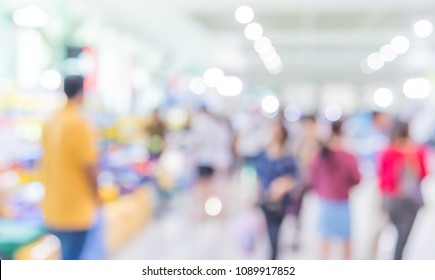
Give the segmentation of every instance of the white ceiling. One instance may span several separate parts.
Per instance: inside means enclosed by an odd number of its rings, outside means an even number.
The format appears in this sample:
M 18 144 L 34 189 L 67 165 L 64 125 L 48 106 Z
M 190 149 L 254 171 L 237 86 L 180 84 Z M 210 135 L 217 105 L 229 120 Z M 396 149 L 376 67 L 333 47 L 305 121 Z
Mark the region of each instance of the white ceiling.
M 141 0 L 62 0 L 73 8 L 80 8 L 88 17 L 101 16 L 110 24 L 120 27 L 170 53 L 176 53 L 192 63 L 205 69 L 212 66 L 220 66 L 227 72 L 239 75 L 252 83 L 276 86 L 292 82 L 309 82 L 320 83 L 332 81 L 344 81 L 356 83 L 365 83 L 369 81 L 383 81 L 394 82 L 417 72 L 426 71 L 430 64 L 415 65 L 412 58 L 424 48 L 431 50 L 435 45 L 435 35 L 425 40 L 417 39 L 412 33 L 412 26 L 415 21 L 422 18 L 435 20 L 435 1 L 431 0 L 328 0 L 260 0 L 240 1 L 228 0 L 214 1 L 192 0 L 161 0 L 157 1 Z M 234 20 L 234 10 L 241 5 L 250 5 L 256 13 L 255 20 L 263 25 L 266 35 L 270 38 L 284 62 L 284 72 L 275 76 L 268 73 L 248 40 L 243 36 L 243 26 Z M 362 73 L 360 69 L 361 60 L 387 43 L 396 35 L 406 35 L 411 39 L 411 51 L 374 74 L 368 75 Z M 17 5 L 24 2 L 36 2 L 23 0 L 6 0 Z M 60 1 L 38 0 L 43 4 Z

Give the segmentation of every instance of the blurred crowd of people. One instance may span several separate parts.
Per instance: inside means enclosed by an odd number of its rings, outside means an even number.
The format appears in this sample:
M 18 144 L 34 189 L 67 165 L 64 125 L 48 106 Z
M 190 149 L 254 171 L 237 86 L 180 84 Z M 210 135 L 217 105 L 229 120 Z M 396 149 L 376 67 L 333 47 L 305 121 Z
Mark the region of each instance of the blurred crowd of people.
M 195 186 L 200 194 L 200 205 L 202 205 L 215 184 L 229 184 L 232 174 L 243 166 L 250 166 L 256 170 L 258 194 L 255 206 L 260 208 L 264 214 L 270 243 L 270 260 L 279 258 L 279 236 L 286 233 L 280 232 L 282 223 L 287 214 L 295 217 L 296 232 L 294 236 L 293 249 L 298 250 L 300 243 L 301 210 L 306 192 L 313 192 L 318 196 L 317 231 L 322 241 L 319 250 L 319 258 L 324 259 L 330 258 L 331 241 L 339 240 L 342 244 L 342 259 L 352 259 L 351 233 L 350 193 L 362 180 L 360 162 L 352 145 L 348 145 L 346 130 L 346 120 L 331 122 L 324 121 L 313 115 L 302 117 L 300 121 L 291 123 L 279 114 L 273 118 L 265 118 L 258 112 L 249 113 L 243 125 L 238 125 L 230 118 L 214 113 L 204 105 L 192 116 L 187 130 L 191 137 L 191 148 L 187 156 L 194 160 L 197 177 Z M 79 115 L 79 108 L 83 100 L 83 79 L 79 77 L 66 77 L 65 82 L 65 92 L 69 100 L 65 108 L 54 116 L 45 126 L 43 140 L 44 153 L 43 164 L 46 195 L 44 202 L 44 214 L 47 227 L 61 240 L 64 259 L 78 259 L 99 208 L 97 190 L 97 153 L 92 132 L 86 121 Z M 379 191 L 383 198 L 383 209 L 398 232 L 394 259 L 401 259 L 409 235 L 418 211 L 423 205 L 421 182 L 427 174 L 425 147 L 413 142 L 409 134 L 409 125 L 381 112 L 373 112 L 370 128 L 379 141 L 371 160 L 376 167 Z M 150 157 L 156 161 L 164 152 L 168 130 L 156 109 L 146 128 Z

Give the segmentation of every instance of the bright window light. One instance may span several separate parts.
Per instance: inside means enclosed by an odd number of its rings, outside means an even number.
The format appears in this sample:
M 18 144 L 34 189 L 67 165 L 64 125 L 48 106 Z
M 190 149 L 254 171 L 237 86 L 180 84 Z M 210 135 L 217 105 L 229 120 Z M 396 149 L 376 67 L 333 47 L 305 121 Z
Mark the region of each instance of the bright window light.
M 12 16 L 13 20 L 14 23 L 19 26 L 31 28 L 41 28 L 47 25 L 49 21 L 49 19 L 48 15 L 45 11 L 38 7 L 34 6 L 28 6 L 23 8 L 15 10 Z

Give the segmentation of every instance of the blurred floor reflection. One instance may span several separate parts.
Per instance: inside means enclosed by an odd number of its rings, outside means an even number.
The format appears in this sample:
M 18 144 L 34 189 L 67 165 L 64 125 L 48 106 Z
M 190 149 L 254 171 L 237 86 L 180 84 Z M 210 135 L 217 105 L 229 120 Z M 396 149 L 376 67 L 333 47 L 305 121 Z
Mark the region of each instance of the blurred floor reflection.
M 166 213 L 155 219 L 125 247 L 121 251 L 114 255 L 112 259 L 264 259 L 268 257 L 268 242 L 265 230 L 258 236 L 254 246 L 248 249 L 242 237 L 246 213 L 250 209 L 253 187 L 240 185 L 239 181 L 235 179 L 229 188 L 217 190 L 217 196 L 222 199 L 223 207 L 222 212 L 218 217 L 198 218 L 194 190 L 186 192 L 175 197 Z M 391 259 L 393 252 L 395 233 L 394 228 L 387 226 L 380 232 L 378 246 L 373 242 L 377 227 L 382 225 L 382 215 L 378 211 L 379 205 L 376 199 L 376 187 L 374 183 L 366 181 L 355 190 L 351 198 L 353 221 L 353 231 L 354 259 Z M 317 199 L 313 194 L 309 194 L 306 198 L 303 211 L 302 238 L 300 251 L 293 251 L 291 244 L 293 227 L 293 217 L 286 217 L 281 233 L 281 250 L 280 259 L 316 259 L 318 255 L 317 249 L 318 245 L 315 233 Z M 405 259 L 435 259 L 435 243 L 432 239 L 435 235 L 435 184 L 430 184 L 431 179 L 425 188 L 427 205 L 419 214 L 405 253 Z M 339 258 L 339 251 L 334 254 L 335 258 Z

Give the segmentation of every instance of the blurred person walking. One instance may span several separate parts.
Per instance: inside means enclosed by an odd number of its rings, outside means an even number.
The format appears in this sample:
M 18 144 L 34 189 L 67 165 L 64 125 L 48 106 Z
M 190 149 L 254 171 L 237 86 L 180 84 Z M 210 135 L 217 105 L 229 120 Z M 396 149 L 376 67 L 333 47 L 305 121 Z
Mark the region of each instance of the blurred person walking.
M 409 124 L 398 121 L 394 126 L 392 131 L 390 145 L 381 153 L 379 164 L 379 186 L 384 199 L 384 206 L 389 215 L 390 220 L 396 228 L 398 233 L 394 256 L 395 261 L 403 258 L 403 253 L 413 226 L 414 222 L 419 210 L 423 205 L 423 198 L 421 190 L 421 183 L 423 179 L 427 174 L 427 169 L 425 160 L 426 156 L 424 147 L 416 144 L 409 138 Z
M 163 152 L 165 144 L 166 130 L 166 126 L 161 118 L 157 109 L 152 112 L 149 122 L 146 124 L 145 129 L 147 136 L 148 136 L 147 147 L 150 154 L 150 158 L 157 161 Z
M 329 259 L 331 241 L 336 238 L 343 242 L 342 259 L 351 259 L 351 222 L 349 204 L 349 195 L 352 187 L 356 185 L 360 182 L 361 176 L 358 169 L 356 158 L 350 153 L 343 148 L 343 143 L 342 122 L 334 122 L 331 126 L 332 134 L 329 140 L 322 148 L 312 165 L 310 173 L 310 180 L 312 188 L 317 194 L 319 198 L 318 229 L 320 235 L 322 239 L 320 254 L 320 259 Z
M 44 152 L 42 162 L 42 168 L 43 182 L 45 186 L 45 196 L 42 206 L 45 223 L 48 229 L 59 238 L 62 248 L 62 259 L 67 260 L 74 260 L 81 259 L 88 235 L 95 223 L 98 215 L 99 202 L 97 180 L 97 150 L 93 132 L 89 124 L 80 114 L 79 110 L 83 100 L 83 78 L 79 76 L 67 76 L 64 81 L 64 90 L 68 100 L 66 106 L 52 117 L 45 125 L 42 138 L 42 144 Z
M 290 209 L 289 213 L 295 218 L 295 233 L 292 246 L 293 250 L 297 250 L 300 245 L 301 217 L 301 210 L 303 206 L 303 202 L 305 195 L 310 188 L 310 169 L 319 151 L 321 145 L 317 129 L 317 121 L 315 116 L 304 116 L 301 121 L 301 128 L 300 137 L 297 141 L 296 154 L 300 164 L 301 176 L 301 183 L 298 189 L 291 194 L 294 202 Z
M 297 163 L 295 157 L 288 152 L 286 148 L 286 142 L 288 138 L 288 133 L 284 125 L 280 122 L 275 122 L 272 127 L 271 139 L 265 150 L 258 156 L 257 165 L 257 170 L 259 186 L 259 202 L 265 216 L 271 248 L 271 252 L 270 259 L 274 260 L 278 258 L 279 232 L 289 206 L 291 202 L 289 194 L 291 190 L 295 188 L 299 174 Z
M 220 129 L 220 125 L 217 118 L 209 111 L 207 107 L 203 106 L 198 114 L 193 118 L 191 128 L 193 148 L 192 149 L 192 155 L 196 164 L 197 178 L 197 183 L 196 185 L 198 189 L 200 208 L 202 210 L 207 199 L 212 193 L 214 185 L 214 179 L 217 167 L 218 167 L 217 154 L 219 151 L 219 138 L 217 135 Z
M 366 180 L 370 182 L 371 189 L 373 192 L 373 200 L 374 206 L 369 208 L 367 213 L 375 217 L 372 221 L 372 226 L 370 229 L 370 245 L 367 249 L 368 255 L 367 254 L 368 259 L 373 259 L 377 258 L 379 242 L 383 231 L 388 224 L 388 218 L 382 206 L 382 195 L 378 192 L 377 181 L 377 173 L 380 156 L 383 150 L 385 150 L 389 144 L 392 124 L 392 118 L 388 113 L 379 111 L 373 111 L 371 114 L 371 121 L 369 129 L 367 130 L 369 134 L 369 139 L 363 139 L 362 145 L 368 142 L 365 149 L 369 148 L 369 165 L 365 168 L 369 167 L 365 174 Z

